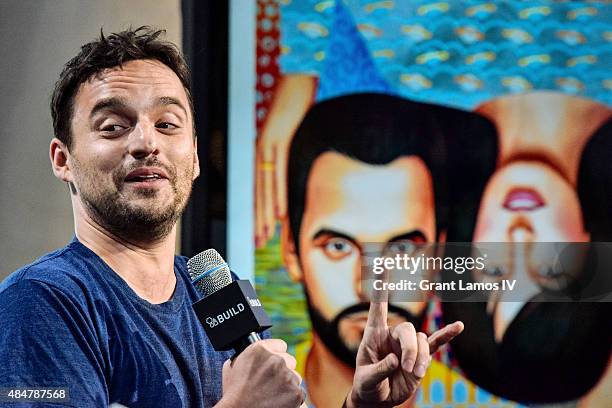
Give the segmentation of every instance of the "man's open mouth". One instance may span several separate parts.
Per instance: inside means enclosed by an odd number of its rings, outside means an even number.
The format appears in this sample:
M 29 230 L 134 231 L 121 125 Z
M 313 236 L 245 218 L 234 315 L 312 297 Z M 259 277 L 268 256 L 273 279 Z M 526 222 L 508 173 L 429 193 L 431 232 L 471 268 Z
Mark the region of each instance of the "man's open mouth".
M 165 180 L 168 178 L 164 170 L 158 168 L 142 167 L 132 171 L 125 177 L 125 181 L 129 183 L 153 183 L 158 181 Z

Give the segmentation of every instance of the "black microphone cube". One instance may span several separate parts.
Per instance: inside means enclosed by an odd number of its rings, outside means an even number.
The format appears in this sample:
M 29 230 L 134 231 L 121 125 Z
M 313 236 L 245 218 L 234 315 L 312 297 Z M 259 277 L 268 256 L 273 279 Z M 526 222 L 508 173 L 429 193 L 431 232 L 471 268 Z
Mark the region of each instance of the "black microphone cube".
M 272 326 L 270 319 L 263 308 L 251 283 L 247 280 L 237 280 L 193 304 L 194 309 L 208 336 L 215 350 L 220 351 L 230 350 L 243 339 L 248 337 L 251 332 L 260 333 Z

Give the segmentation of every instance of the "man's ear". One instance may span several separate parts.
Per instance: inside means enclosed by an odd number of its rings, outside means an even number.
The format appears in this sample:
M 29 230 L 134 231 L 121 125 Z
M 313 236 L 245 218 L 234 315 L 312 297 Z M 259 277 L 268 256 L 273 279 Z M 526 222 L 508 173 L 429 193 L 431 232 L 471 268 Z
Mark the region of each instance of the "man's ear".
M 194 137 L 194 161 L 193 166 L 194 164 L 193 173 L 193 180 L 195 180 L 200 174 L 200 169 L 198 153 L 197 142 L 197 137 Z
M 284 265 L 285 265 L 291 279 L 295 282 L 303 282 L 303 275 L 296 249 L 296 245 L 293 239 L 288 218 L 286 215 L 281 221 L 281 253 Z
M 67 147 L 63 142 L 56 138 L 52 138 L 50 145 L 50 159 L 54 175 L 59 179 L 72 184 L 73 180 L 70 166 L 68 162 L 69 154 Z

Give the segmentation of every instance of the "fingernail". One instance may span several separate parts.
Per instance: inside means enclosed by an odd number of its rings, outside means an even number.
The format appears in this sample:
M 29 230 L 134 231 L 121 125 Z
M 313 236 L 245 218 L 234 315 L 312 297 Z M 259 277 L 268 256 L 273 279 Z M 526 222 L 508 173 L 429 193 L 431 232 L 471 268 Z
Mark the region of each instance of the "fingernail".
M 416 366 L 413 372 L 417 377 L 422 378 L 425 376 L 426 369 L 425 365 L 421 364 L 420 364 Z

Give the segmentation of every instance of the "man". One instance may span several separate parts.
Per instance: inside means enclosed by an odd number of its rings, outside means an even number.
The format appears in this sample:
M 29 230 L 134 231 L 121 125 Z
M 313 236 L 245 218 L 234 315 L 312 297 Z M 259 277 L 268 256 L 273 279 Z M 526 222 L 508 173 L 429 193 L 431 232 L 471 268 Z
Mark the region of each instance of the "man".
M 446 181 L 454 181 L 451 175 L 461 168 L 472 177 L 461 183 L 463 198 L 478 196 L 493 167 L 493 161 L 479 175 L 471 162 L 476 152 L 494 158 L 494 129 L 487 120 L 474 114 L 415 102 L 385 94 L 353 94 L 321 102 L 311 108 L 298 128 L 290 148 L 288 182 L 288 218 L 283 225 L 282 244 L 284 261 L 291 278 L 303 284 L 313 331 L 312 346 L 306 361 L 305 374 L 310 399 L 315 407 L 334 407 L 351 386 L 355 361 L 368 319 L 369 296 L 362 283 L 362 266 L 366 256 L 394 255 L 409 250 L 414 244 L 435 243 L 446 233 L 446 217 L 461 207 L 469 219 L 469 206 L 458 200 L 450 206 L 451 197 L 456 197 L 456 188 L 447 188 Z M 389 326 L 406 325 L 413 331 L 422 329 L 428 298 L 427 293 L 417 293 L 410 300 L 405 297 L 389 306 Z M 461 162 L 456 166 L 447 152 L 452 147 Z M 475 217 L 477 199 L 470 216 Z
M 0 388 L 63 388 L 64 404 L 79 407 L 106 406 L 113 402 L 132 407 L 238 407 L 248 405 L 258 407 L 298 407 L 303 399 L 294 359 L 286 353 L 284 341 L 268 339 L 251 346 L 232 362 L 229 353 L 214 352 L 190 305 L 200 298 L 188 278 L 185 258 L 174 256 L 176 223 L 187 202 L 193 181 L 199 174 L 188 69 L 177 47 L 159 39 L 160 32 L 143 27 L 102 37 L 83 46 L 79 54 L 66 64 L 54 91 L 51 104 L 55 136 L 49 148 L 54 175 L 69 185 L 75 223 L 75 237 L 70 244 L 13 273 L 0 287 Z M 427 366 L 430 344 L 401 327 L 391 332 L 380 321 L 385 304 L 373 305 L 371 338 L 366 355 L 361 357 L 360 372 L 346 402 L 348 407 L 393 403 L 406 399 L 418 383 L 406 361 L 417 353 L 419 364 Z M 433 350 L 460 332 L 460 324 L 440 332 L 430 343 Z

